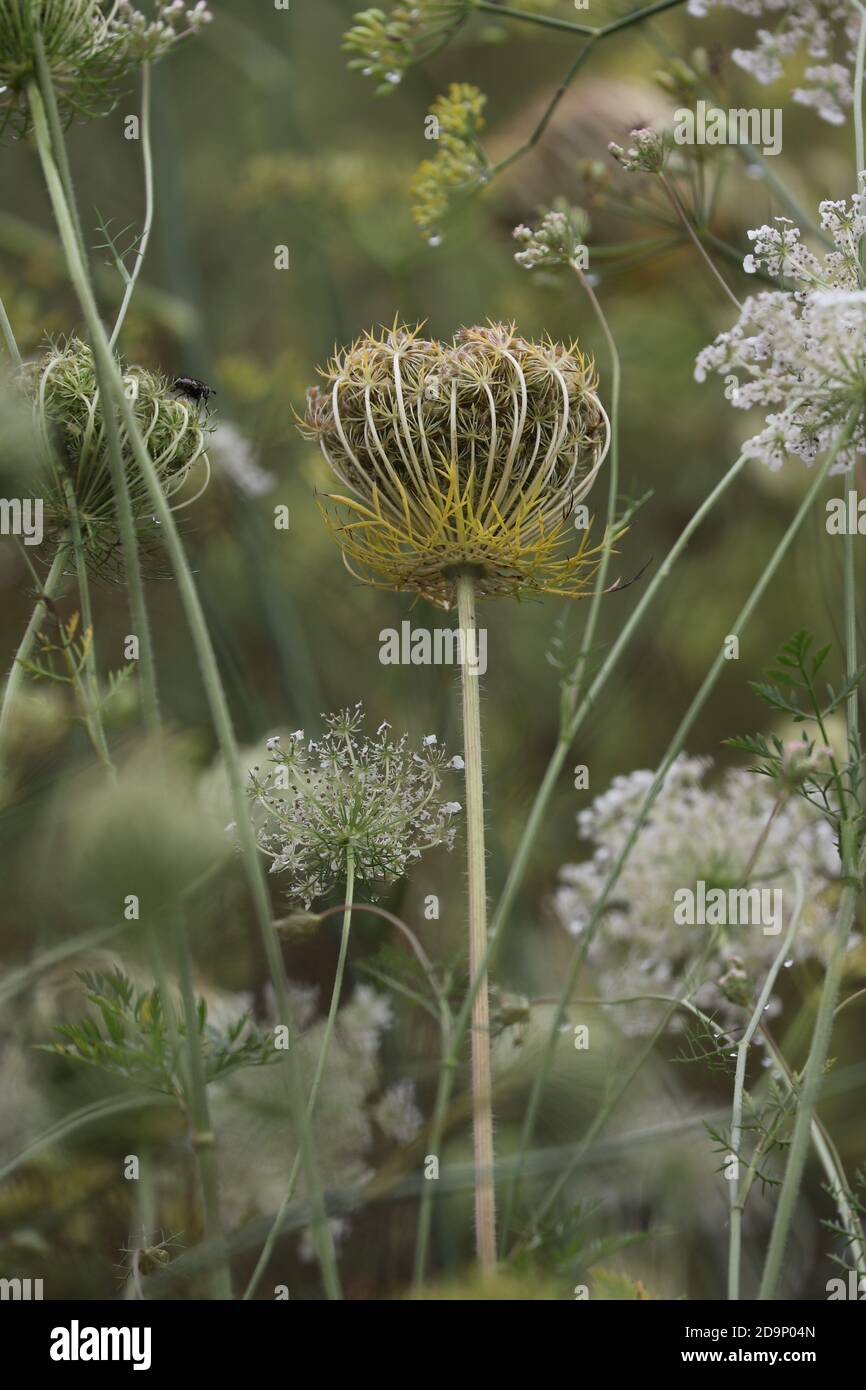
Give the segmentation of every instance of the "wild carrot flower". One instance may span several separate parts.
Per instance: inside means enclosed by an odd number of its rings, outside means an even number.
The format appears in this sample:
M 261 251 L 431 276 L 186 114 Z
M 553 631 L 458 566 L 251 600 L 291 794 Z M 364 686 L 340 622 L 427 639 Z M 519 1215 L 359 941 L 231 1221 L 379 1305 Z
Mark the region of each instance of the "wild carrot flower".
M 794 288 L 763 292 L 744 301 L 738 322 L 698 355 L 695 378 L 702 382 L 711 370 L 725 378 L 725 394 L 737 409 L 763 408 L 766 418 L 765 428 L 746 442 L 745 452 L 777 470 L 787 456 L 799 456 L 809 465 L 838 438 L 841 429 L 853 419 L 851 443 L 839 452 L 833 471 L 847 471 L 866 449 L 866 422 L 862 364 L 866 353 L 866 289 L 857 247 L 866 230 L 866 206 L 863 193 L 855 193 L 850 202 L 826 200 L 819 207 L 821 227 L 831 236 L 836 248 L 818 256 L 804 245 L 800 230 L 787 217 L 748 233 L 755 247 L 743 262 L 749 274 L 759 269 L 792 284 Z
M 418 329 L 396 326 L 379 337 L 368 333 L 333 359 L 323 373 L 327 387 L 309 391 L 302 433 L 318 443 L 329 466 L 354 496 L 331 495 L 329 500 L 348 508 L 349 519 L 326 517 L 353 574 L 376 587 L 416 591 L 445 609 L 454 603 L 454 574 L 469 567 L 476 575 L 479 594 L 556 593 L 576 597 L 584 594 L 597 566 L 599 552 L 589 549 L 588 528 L 581 531 L 576 551 L 569 553 L 575 507 L 588 493 L 607 453 L 610 426 L 596 391 L 595 369 L 575 344 L 527 341 L 510 324 L 460 329 L 451 343 L 426 340 Z
M 204 0 L 189 4 L 179 0 L 158 0 L 151 18 L 127 0 L 4 0 L 0 8 L 0 129 L 10 122 L 20 135 L 29 127 L 27 84 L 39 81 L 36 40 L 40 37 L 63 121 L 106 114 L 115 104 L 120 85 L 137 66 L 162 57 L 184 38 L 195 33 L 213 17 Z
M 117 528 L 115 495 L 102 407 L 91 348 L 74 337 L 55 345 L 38 361 L 25 365 L 21 382 L 32 404 L 43 447 L 45 477 L 41 485 L 44 497 L 46 534 L 55 539 L 69 527 L 69 511 L 66 484 L 71 482 L 88 560 L 95 570 L 112 572 L 120 563 L 120 542 Z M 177 494 L 196 463 L 205 458 L 205 428 L 195 405 L 174 395 L 169 382 L 163 375 L 132 365 L 124 369 L 124 384 L 138 424 L 167 498 Z M 132 509 L 143 545 L 155 545 L 159 535 L 150 498 L 126 437 L 122 434 L 122 451 Z
M 755 45 L 749 49 L 735 48 L 731 55 L 735 63 L 763 84 L 775 83 L 784 75 L 784 61 L 801 56 L 813 60 L 803 71 L 804 85 L 796 88 L 793 94 L 795 102 L 813 107 L 824 120 L 837 125 L 843 124 L 853 100 L 852 75 L 860 19 L 856 7 L 842 0 L 799 0 L 796 5 L 787 0 L 689 0 L 689 13 L 704 17 L 715 7 L 731 9 L 756 18 L 766 17 L 771 23 L 757 30 Z
M 664 133 L 658 132 L 648 127 L 642 127 L 631 130 L 630 137 L 633 143 L 627 150 L 612 141 L 608 146 L 609 151 L 626 171 L 658 174 L 663 171 L 669 152 L 668 140 Z
M 765 933 L 761 923 L 722 926 L 677 924 L 674 914 L 676 893 L 684 889 L 697 892 L 697 883 L 728 892 L 748 886 L 781 891 L 783 906 L 794 898 L 790 869 L 799 868 L 805 885 L 805 907 L 790 959 L 826 958 L 832 935 L 840 863 L 830 822 L 804 798 L 791 794 L 778 804 L 778 786 L 743 769 L 728 770 L 716 786 L 705 785 L 712 760 L 681 755 L 675 762 L 627 860 L 587 953 L 601 997 L 676 993 L 706 947 L 711 931 L 717 935 L 692 1000 L 725 1023 L 743 1018 L 731 997 L 734 977 L 740 977 L 736 992 L 740 1003 L 754 999 L 779 948 L 781 935 Z M 646 770 L 619 777 L 578 818 L 579 835 L 592 846 L 591 859 L 563 868 L 556 900 L 558 914 L 569 932 L 578 938 L 584 931 L 609 874 L 629 834 L 654 776 Z M 617 1020 L 627 1033 L 649 1032 L 659 1018 L 657 1005 L 635 1003 L 617 1011 Z M 743 884 L 763 832 L 767 834 L 751 872 L 761 880 Z
M 522 224 L 514 228 L 513 237 L 524 248 L 515 254 L 514 260 L 525 269 L 531 270 L 539 267 L 575 264 L 589 232 L 589 218 L 583 209 L 558 205 L 545 212 L 535 229 Z
M 373 735 L 362 734 L 363 711 L 360 705 L 325 719 L 326 731 L 320 740 L 307 739 L 300 729 L 285 742 L 277 736 L 268 740 L 269 759 L 265 769 L 251 769 L 249 790 L 255 810 L 259 845 L 272 861 L 271 872 L 286 876 L 288 895 L 309 905 L 343 879 L 350 852 L 355 877 L 373 891 L 403 876 L 411 863 L 436 844 L 452 847 L 459 804 L 442 796 L 442 773 L 449 764 L 433 735 L 423 739 L 417 752 L 409 749 L 406 735 L 394 741 L 385 722 Z

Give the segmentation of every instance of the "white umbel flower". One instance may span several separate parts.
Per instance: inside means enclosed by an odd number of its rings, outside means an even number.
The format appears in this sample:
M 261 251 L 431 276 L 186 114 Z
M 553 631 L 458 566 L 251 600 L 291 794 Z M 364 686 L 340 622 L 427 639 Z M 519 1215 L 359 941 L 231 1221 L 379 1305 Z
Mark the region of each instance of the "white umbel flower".
M 758 270 L 792 283 L 794 288 L 763 292 L 744 301 L 738 322 L 698 355 L 694 377 L 703 382 L 711 371 L 725 378 L 725 395 L 738 410 L 762 409 L 766 426 L 745 443 L 744 452 L 777 470 L 788 456 L 799 456 L 808 465 L 832 446 L 846 425 L 854 428 L 848 445 L 837 454 L 833 472 L 847 472 L 866 449 L 863 412 L 866 405 L 866 294 L 858 251 L 860 239 L 866 234 L 866 210 L 863 193 L 855 193 L 850 202 L 825 200 L 819 207 L 821 226 L 831 237 L 835 248 L 819 257 L 804 245 L 799 228 L 784 217 L 748 233 L 754 249 L 744 260 L 744 269 L 751 274 Z
M 803 85 L 794 89 L 793 99 L 800 104 L 812 107 L 828 123 L 842 125 L 853 100 L 852 73 L 860 21 L 856 7 L 845 0 L 745 0 L 689 0 L 689 13 L 705 18 L 714 9 L 729 9 L 754 18 L 768 20 L 767 26 L 756 29 L 754 46 L 748 49 L 736 48 L 730 53 L 733 61 L 762 84 L 769 86 L 784 75 L 786 61 L 798 58 L 807 60 Z
M 600 998 L 678 992 L 707 943 L 708 926 L 675 924 L 674 894 L 702 882 L 707 886 L 737 889 L 776 801 L 777 789 L 767 780 L 740 769 L 728 771 L 716 787 L 704 785 L 712 761 L 681 755 L 674 764 L 627 860 L 589 948 L 588 957 Z M 805 904 L 791 959 L 823 957 L 830 943 L 840 865 L 831 826 L 804 798 L 792 797 L 774 817 L 756 867 L 762 889 L 782 889 L 786 924 L 793 899 L 792 876 L 780 868 L 799 869 L 805 886 Z M 578 817 L 579 834 L 593 846 L 591 859 L 563 867 L 556 909 L 568 932 L 579 937 L 584 932 L 612 868 L 629 835 L 655 773 L 640 771 L 619 778 Z M 721 927 L 693 1002 L 723 1022 L 743 1021 L 744 1011 L 732 1003 L 723 986 L 734 965 L 758 991 L 779 948 L 780 934 L 765 934 L 760 924 Z M 646 1003 L 616 1009 L 617 1022 L 630 1034 L 649 1032 L 658 1022 L 660 1006 Z

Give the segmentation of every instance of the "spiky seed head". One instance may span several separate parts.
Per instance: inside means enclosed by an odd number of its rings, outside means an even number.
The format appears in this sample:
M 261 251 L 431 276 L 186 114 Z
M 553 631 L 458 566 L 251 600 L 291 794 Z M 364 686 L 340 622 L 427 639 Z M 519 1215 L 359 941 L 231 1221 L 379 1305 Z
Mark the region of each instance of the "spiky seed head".
M 479 593 L 512 595 L 550 593 L 579 597 L 587 590 L 604 546 L 589 549 L 589 528 L 575 531 L 573 510 L 591 489 L 609 447 L 610 425 L 598 396 L 594 367 L 575 343 L 525 340 L 511 324 L 493 323 L 459 330 L 450 343 L 424 338 L 420 329 L 397 325 L 378 336 L 369 332 L 334 358 L 322 372 L 326 387 L 310 390 L 301 433 L 318 443 L 326 460 L 350 495 L 328 495 L 343 511 L 324 513 L 353 574 L 376 587 L 417 591 L 442 608 L 453 606 L 456 574 L 469 566 L 476 574 Z
M 88 562 L 95 572 L 114 573 L 120 568 L 121 558 L 111 460 L 91 347 L 73 336 L 52 346 L 40 360 L 24 365 L 20 384 L 32 402 L 37 437 L 42 447 L 40 490 L 43 498 L 45 536 L 56 543 L 70 528 L 67 482 L 72 485 Z M 205 429 L 194 404 L 173 394 L 168 380 L 160 373 L 129 365 L 122 373 L 127 397 L 167 499 L 173 498 L 183 486 L 195 465 L 201 462 L 208 478 Z M 131 506 L 141 546 L 146 550 L 157 545 L 159 533 L 150 497 L 125 433 L 121 428 L 121 448 Z

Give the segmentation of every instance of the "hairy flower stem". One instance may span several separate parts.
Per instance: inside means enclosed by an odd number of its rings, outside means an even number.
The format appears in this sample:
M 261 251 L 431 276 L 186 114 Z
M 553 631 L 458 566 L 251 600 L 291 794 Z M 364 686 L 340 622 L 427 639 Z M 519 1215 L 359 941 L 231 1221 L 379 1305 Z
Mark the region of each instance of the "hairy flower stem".
M 338 959 L 328 1014 L 306 1108 L 307 1120 L 311 1123 L 336 1023 L 343 983 L 349 943 L 354 894 L 354 855 L 350 848 L 346 855 L 346 877 L 343 919 Z M 256 1265 L 243 1296 L 244 1302 L 252 1298 L 269 1260 L 280 1231 L 284 1216 L 293 1196 L 300 1168 L 300 1150 L 293 1162 L 286 1191 L 278 1209 Z
M 131 449 L 150 494 L 151 502 L 160 525 L 190 628 L 214 725 L 225 763 L 244 866 L 274 988 L 279 1019 L 294 1034 L 293 1015 L 282 958 L 272 927 L 268 890 L 248 810 L 234 731 L 198 592 L 171 510 L 141 436 L 101 319 L 76 234 L 74 222 L 54 157 L 45 109 L 39 88 L 31 84 L 28 94 L 38 152 L 71 277 L 85 315 L 97 367 L 109 384 L 104 403 L 114 397 Z M 290 1046 L 286 1066 L 290 1105 L 297 1122 L 299 1138 L 313 1209 L 314 1238 L 328 1297 L 339 1298 L 341 1293 L 334 1251 L 303 1104 L 297 1060 Z M 106 421 L 113 412 L 105 410 Z
M 45 619 L 47 609 L 43 598 L 38 598 L 21 641 L 5 684 L 0 711 L 0 785 L 4 774 L 6 763 L 6 745 L 8 740 L 10 719 L 14 705 L 25 676 L 24 665 L 30 658 L 39 631 Z M 60 542 L 42 588 L 46 597 L 54 598 L 58 591 L 67 555 L 68 540 L 64 538 Z
M 788 929 L 765 980 L 748 1023 L 738 1044 L 733 1095 L 729 1160 L 733 1160 L 735 1177 L 724 1172 L 729 1184 L 730 1218 L 729 1225 L 728 1295 L 730 1301 L 740 1300 L 742 1218 L 746 1199 L 751 1183 L 741 1184 L 739 1179 L 740 1147 L 742 1140 L 742 1120 L 746 1070 L 751 1043 L 762 1022 L 764 1012 L 779 972 L 790 950 L 798 927 L 804 899 L 803 879 L 796 869 L 794 875 L 796 898 Z
M 502 942 L 511 911 L 524 878 L 535 841 L 543 823 L 573 742 L 666 578 L 704 520 L 745 466 L 746 458 L 741 455 L 695 512 L 674 544 L 625 625 L 559 738 L 537 792 L 493 916 L 485 963 L 488 968 Z M 440 1070 L 429 1141 L 431 1151 L 439 1152 L 446 1124 L 459 1052 L 474 997 L 471 989 L 454 1023 L 450 1050 Z M 423 1189 L 419 1210 L 413 1285 L 420 1289 L 425 1276 L 431 1226 L 434 1185 L 428 1182 Z
M 490 1275 L 496 1264 L 494 1163 L 489 998 L 485 962 L 488 944 L 484 814 L 479 681 L 477 669 L 466 660 L 461 665 L 466 804 L 470 989 L 474 990 L 471 1030 L 471 1077 L 475 1179 L 475 1224 L 476 1252 L 483 1274 Z M 465 651 L 476 651 L 475 577 L 470 570 L 458 574 L 456 581 L 459 628 L 464 635 Z

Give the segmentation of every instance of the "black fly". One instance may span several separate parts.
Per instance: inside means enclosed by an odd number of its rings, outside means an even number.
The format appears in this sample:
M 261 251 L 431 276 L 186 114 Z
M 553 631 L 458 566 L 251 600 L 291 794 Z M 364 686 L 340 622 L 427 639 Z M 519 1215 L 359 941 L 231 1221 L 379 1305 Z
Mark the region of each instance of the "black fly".
M 174 379 L 173 390 L 193 400 L 199 405 L 203 403 L 207 405 L 210 396 L 216 394 L 215 389 L 198 379 L 191 377 L 181 376 Z

